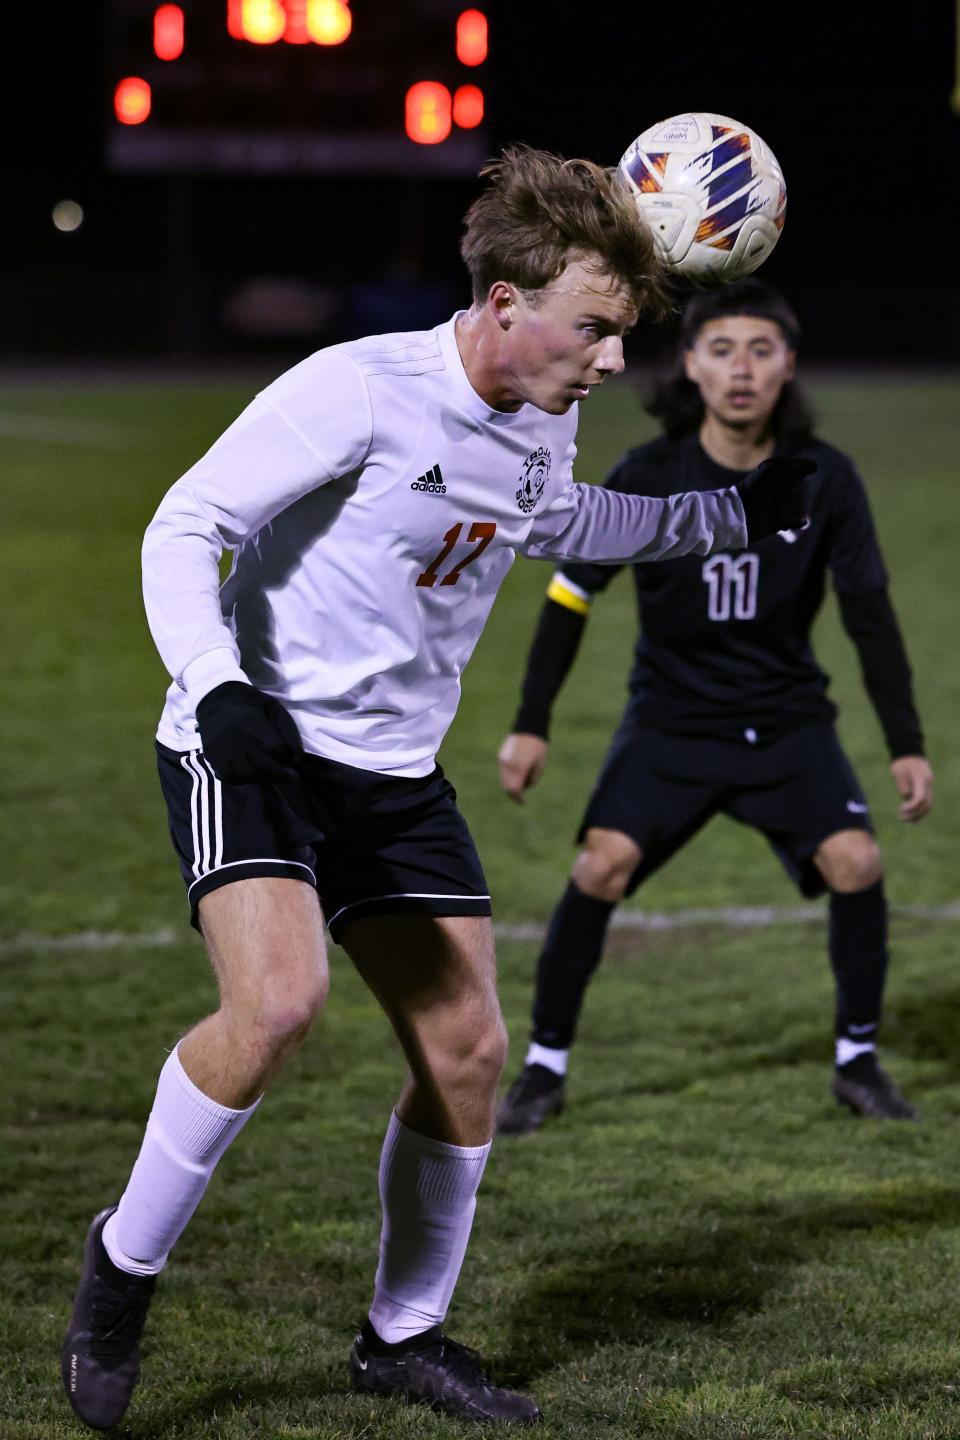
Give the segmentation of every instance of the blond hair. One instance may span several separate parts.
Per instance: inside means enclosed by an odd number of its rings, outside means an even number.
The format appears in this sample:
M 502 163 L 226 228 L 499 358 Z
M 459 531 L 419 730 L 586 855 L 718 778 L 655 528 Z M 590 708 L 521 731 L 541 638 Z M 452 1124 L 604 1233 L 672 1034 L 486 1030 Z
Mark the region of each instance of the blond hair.
M 505 149 L 499 159 L 487 163 L 479 173 L 490 183 L 467 211 L 460 251 L 471 278 L 474 301 L 482 304 L 496 280 L 505 280 L 530 293 L 542 289 L 558 277 L 575 251 L 578 258 L 596 256 L 602 268 L 627 287 L 639 311 L 658 318 L 667 312 L 666 271 L 653 235 L 616 172 L 585 159 L 566 160 L 542 150 L 518 145 Z

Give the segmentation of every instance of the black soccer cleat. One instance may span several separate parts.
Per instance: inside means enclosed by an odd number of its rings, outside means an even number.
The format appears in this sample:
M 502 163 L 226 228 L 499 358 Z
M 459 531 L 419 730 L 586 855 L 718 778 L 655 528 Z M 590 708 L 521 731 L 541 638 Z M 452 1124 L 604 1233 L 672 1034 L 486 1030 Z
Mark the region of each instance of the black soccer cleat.
M 137 1276 L 118 1269 L 110 1259 L 103 1244 L 102 1231 L 107 1219 L 116 1209 L 115 1205 L 98 1213 L 90 1227 L 86 1240 L 82 1273 L 69 1326 L 61 1348 L 61 1372 L 66 1395 L 77 1416 L 93 1429 L 107 1429 L 117 1424 L 125 1414 L 140 1373 L 139 1342 L 156 1282 L 156 1276 Z
M 349 1359 L 354 1388 L 363 1393 L 400 1397 L 427 1404 L 435 1410 L 469 1420 L 529 1426 L 539 1423 L 542 1417 L 538 1406 L 528 1397 L 494 1385 L 480 1368 L 475 1353 L 444 1335 L 438 1325 L 425 1332 L 400 1353 L 381 1355 L 373 1354 L 362 1332 L 357 1336 Z
M 562 1111 L 565 1103 L 565 1077 L 540 1064 L 527 1064 L 502 1100 L 497 1115 L 496 1134 L 506 1136 L 517 1136 L 530 1133 L 542 1127 L 549 1117 Z
M 908 1101 L 891 1078 L 878 1063 L 875 1053 L 871 1051 L 858 1056 L 846 1065 L 835 1067 L 831 1084 L 832 1093 L 839 1104 L 847 1107 L 857 1116 L 918 1121 L 919 1113 Z

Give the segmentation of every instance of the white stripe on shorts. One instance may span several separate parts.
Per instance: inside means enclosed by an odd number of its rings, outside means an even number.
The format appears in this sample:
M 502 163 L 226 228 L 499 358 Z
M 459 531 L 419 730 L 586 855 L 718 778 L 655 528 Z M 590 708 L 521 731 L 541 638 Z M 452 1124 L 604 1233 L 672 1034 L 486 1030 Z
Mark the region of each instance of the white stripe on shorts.
M 490 900 L 490 894 L 475 894 L 459 895 L 446 893 L 422 892 L 396 892 L 388 894 L 367 897 L 342 907 L 332 916 L 327 921 L 328 928 L 341 916 L 349 910 L 369 903 L 390 900 L 397 898 L 424 898 L 450 900 Z
M 180 756 L 181 767 L 191 776 L 192 786 L 190 806 L 194 860 L 193 869 L 195 876 L 200 877 L 199 832 L 199 814 L 197 802 L 200 781 L 197 773 L 191 763 L 192 752 L 186 752 Z
M 196 752 L 187 752 L 187 767 L 197 779 L 197 786 L 192 793 L 193 817 L 193 827 L 195 851 L 194 871 L 198 877 L 205 873 L 209 864 L 209 823 L 207 813 L 207 772 L 197 761 Z
M 201 754 L 197 757 L 209 771 L 213 789 L 213 798 L 212 817 L 214 832 L 214 853 L 212 863 L 212 868 L 217 868 L 222 864 L 223 852 L 222 786 L 221 782 L 210 764 Z
M 190 751 L 181 756 L 181 765 L 194 777 L 191 798 L 191 816 L 194 857 L 193 872 L 198 878 L 221 865 L 223 852 L 222 784 L 207 760 L 199 751 Z
M 312 869 L 307 865 L 300 862 L 272 857 L 249 857 L 242 860 L 231 862 L 213 867 L 203 876 L 199 876 L 189 887 L 187 893 L 188 900 L 199 881 L 214 873 L 239 866 L 256 864 L 263 865 L 294 866 L 305 870 L 315 884 L 316 878 Z

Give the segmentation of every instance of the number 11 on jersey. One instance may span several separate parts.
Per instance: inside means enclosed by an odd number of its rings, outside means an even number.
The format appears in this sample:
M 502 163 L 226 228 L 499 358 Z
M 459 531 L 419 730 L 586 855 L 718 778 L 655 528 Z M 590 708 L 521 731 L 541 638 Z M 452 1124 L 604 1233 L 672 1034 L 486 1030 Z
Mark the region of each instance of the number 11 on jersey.
M 708 587 L 708 617 L 711 621 L 750 620 L 756 616 L 759 569 L 759 557 L 749 552 L 736 557 L 721 553 L 710 558 L 702 565 L 702 576 Z
M 478 558 L 490 543 L 496 532 L 496 522 L 472 522 L 467 538 L 467 543 L 480 542 L 439 580 L 442 587 L 456 585 L 464 568 Z M 418 577 L 416 583 L 418 587 L 432 587 L 437 583 L 440 568 L 450 556 L 458 542 L 465 522 L 457 522 L 445 534 L 443 548 Z

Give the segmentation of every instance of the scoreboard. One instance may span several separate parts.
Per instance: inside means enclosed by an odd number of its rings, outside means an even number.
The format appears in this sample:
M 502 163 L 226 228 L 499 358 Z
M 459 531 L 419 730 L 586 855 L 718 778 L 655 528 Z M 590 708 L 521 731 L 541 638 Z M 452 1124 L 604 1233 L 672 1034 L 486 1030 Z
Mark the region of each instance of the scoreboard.
M 165 174 L 286 174 L 399 176 L 474 174 L 490 150 L 485 131 L 489 40 L 486 12 L 456 0 L 179 0 L 179 4 L 142 0 L 108 0 L 106 46 L 106 159 L 114 171 Z

